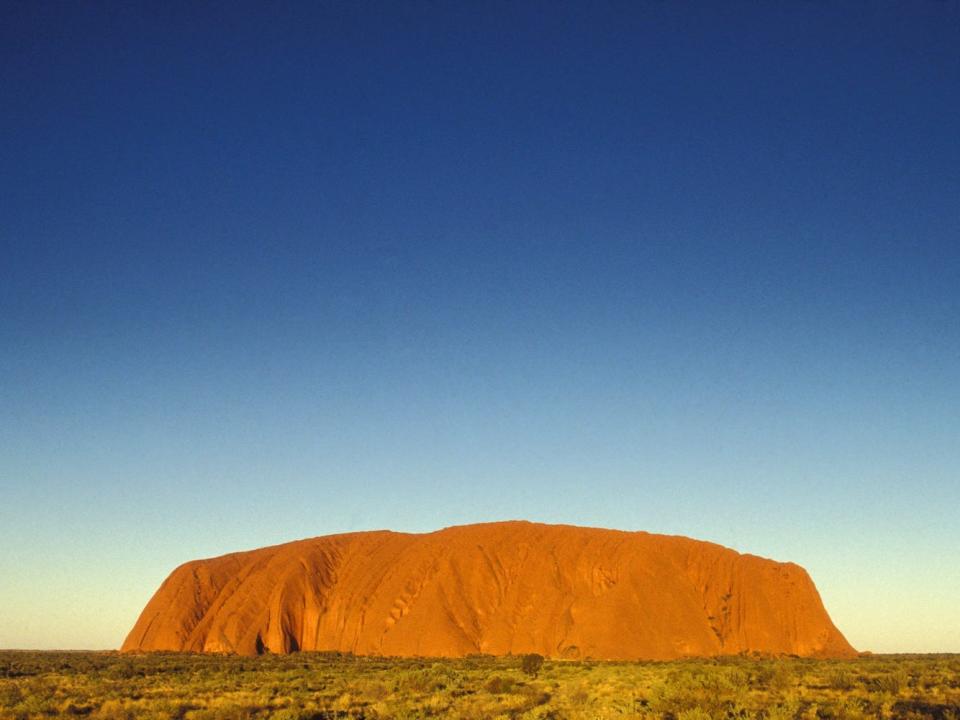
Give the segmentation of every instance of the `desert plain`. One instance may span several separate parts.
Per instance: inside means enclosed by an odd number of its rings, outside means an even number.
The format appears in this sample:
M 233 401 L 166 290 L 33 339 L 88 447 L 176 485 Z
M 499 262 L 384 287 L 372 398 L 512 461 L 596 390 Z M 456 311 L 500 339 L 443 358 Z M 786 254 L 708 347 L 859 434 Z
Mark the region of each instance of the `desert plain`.
M 0 655 L 0 717 L 4 720 L 59 717 L 83 717 L 109 719 L 251 720 L 273 718 L 289 720 L 449 718 L 467 720 L 503 719 L 748 720 L 954 720 L 960 717 L 960 655 L 882 655 L 836 660 L 737 656 L 702 659 L 626 662 L 546 659 L 536 671 L 524 657 L 388 658 L 317 652 L 255 656 L 167 653 L 135 654 L 2 651 Z

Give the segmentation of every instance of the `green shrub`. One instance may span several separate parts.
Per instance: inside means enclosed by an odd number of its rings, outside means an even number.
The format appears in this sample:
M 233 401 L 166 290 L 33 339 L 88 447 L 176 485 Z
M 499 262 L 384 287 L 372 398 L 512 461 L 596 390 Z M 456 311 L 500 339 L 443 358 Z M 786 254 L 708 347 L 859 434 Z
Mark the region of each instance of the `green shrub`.
M 0 682 L 0 707 L 11 708 L 21 702 L 23 698 L 23 694 L 18 685 L 12 682 Z
M 125 706 L 122 701 L 113 699 L 107 699 L 100 707 L 94 716 L 98 720 L 133 720 L 134 716 L 133 710 Z
M 755 683 L 758 689 L 776 692 L 783 692 L 792 686 L 794 682 L 794 675 L 792 669 L 786 662 L 780 661 L 775 661 L 762 664 L 755 674 Z
M 544 663 L 544 658 L 542 655 L 535 653 L 527 654 L 522 657 L 521 666 L 523 672 L 535 678 L 541 669 Z
M 799 701 L 795 698 L 789 698 L 786 702 L 770 706 L 766 710 L 766 720 L 795 720 L 799 710 Z
M 503 694 L 512 692 L 515 685 L 513 679 L 498 675 L 494 675 L 488 679 L 484 685 L 484 690 L 491 694 Z
M 898 668 L 879 675 L 874 681 L 876 688 L 882 692 L 896 695 L 900 693 L 901 689 L 905 689 L 908 685 L 909 681 L 909 674 L 903 669 Z
M 854 686 L 854 682 L 850 672 L 843 668 L 836 668 L 828 675 L 828 684 L 832 689 L 842 691 L 850 691 Z
M 677 714 L 677 720 L 712 720 L 711 714 L 699 707 L 694 707 L 682 711 Z

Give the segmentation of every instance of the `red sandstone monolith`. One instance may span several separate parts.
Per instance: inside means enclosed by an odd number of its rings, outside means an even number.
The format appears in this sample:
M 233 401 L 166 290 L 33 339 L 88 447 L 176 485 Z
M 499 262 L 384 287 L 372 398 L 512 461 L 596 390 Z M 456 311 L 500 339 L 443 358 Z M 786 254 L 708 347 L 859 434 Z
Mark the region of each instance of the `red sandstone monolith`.
M 832 623 L 810 578 L 803 568 L 733 551 L 718 545 L 677 536 L 519 522 L 501 522 L 448 528 L 425 535 L 379 531 L 333 535 L 189 562 L 174 570 L 151 599 L 121 648 L 125 651 L 185 651 L 254 653 L 322 650 L 393 656 L 462 656 L 474 653 L 503 654 L 537 653 L 554 658 L 653 659 L 752 653 L 829 657 L 850 657 L 856 653 Z

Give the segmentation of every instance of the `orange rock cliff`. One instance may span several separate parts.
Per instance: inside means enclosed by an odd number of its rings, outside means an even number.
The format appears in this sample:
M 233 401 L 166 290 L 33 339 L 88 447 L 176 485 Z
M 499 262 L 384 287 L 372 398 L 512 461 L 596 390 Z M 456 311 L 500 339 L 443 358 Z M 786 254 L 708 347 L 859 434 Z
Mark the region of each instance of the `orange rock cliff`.
M 453 527 L 424 535 L 378 531 L 326 536 L 186 563 L 172 572 L 146 606 L 121 648 L 125 651 L 167 650 L 250 654 L 326 650 L 390 656 L 461 656 L 474 653 L 513 654 L 536 652 L 552 658 L 665 659 L 750 652 L 836 657 L 854 656 L 855 652 L 831 621 L 813 583 L 803 568 L 736 552 L 718 545 L 677 536 L 519 522 L 505 522 Z

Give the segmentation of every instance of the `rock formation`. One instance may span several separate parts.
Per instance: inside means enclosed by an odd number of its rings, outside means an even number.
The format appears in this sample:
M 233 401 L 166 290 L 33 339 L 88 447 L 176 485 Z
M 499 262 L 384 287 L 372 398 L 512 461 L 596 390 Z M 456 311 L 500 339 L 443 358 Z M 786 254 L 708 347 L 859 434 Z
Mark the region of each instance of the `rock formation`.
M 423 535 L 378 531 L 327 536 L 185 563 L 172 572 L 147 605 L 123 645 L 123 651 L 175 650 L 250 654 L 326 650 L 390 656 L 461 656 L 474 653 L 505 654 L 536 653 L 559 658 L 654 659 L 748 653 L 843 657 L 856 654 L 828 617 L 814 584 L 801 567 L 736 552 L 718 545 L 677 536 L 519 522 L 505 522 L 454 527 Z

